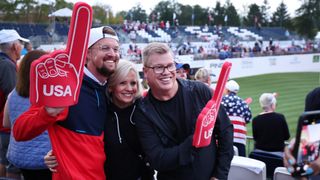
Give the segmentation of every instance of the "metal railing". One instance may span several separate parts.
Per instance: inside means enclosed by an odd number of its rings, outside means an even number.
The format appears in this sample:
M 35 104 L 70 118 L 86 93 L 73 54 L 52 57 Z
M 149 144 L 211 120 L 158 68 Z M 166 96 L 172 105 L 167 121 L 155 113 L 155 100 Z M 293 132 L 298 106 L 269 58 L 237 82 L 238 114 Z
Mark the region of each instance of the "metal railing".
M 246 155 L 249 156 L 250 152 L 252 152 L 254 149 L 254 141 L 253 136 L 246 136 L 246 152 L 247 150 Z M 288 142 L 286 140 L 285 145 L 287 145 L 290 143 Z

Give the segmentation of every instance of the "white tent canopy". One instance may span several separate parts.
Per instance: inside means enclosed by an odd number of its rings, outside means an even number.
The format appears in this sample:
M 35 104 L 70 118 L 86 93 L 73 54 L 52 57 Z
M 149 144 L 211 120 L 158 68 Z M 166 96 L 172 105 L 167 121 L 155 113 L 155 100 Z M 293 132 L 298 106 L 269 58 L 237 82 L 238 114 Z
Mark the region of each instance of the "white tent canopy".
M 320 39 L 320 30 L 315 37 L 315 39 Z
M 48 15 L 50 17 L 71 17 L 72 15 L 72 10 L 71 10 L 68 8 L 62 8 L 64 9 L 60 9 Z

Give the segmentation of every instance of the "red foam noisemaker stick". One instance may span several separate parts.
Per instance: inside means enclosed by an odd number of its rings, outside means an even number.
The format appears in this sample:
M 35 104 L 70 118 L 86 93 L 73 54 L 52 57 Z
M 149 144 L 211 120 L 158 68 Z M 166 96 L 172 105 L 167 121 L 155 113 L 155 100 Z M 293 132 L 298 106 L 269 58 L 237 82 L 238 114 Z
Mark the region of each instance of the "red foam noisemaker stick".
M 253 101 L 252 97 L 249 97 L 245 99 L 245 102 L 248 104 L 246 105 L 250 105 Z
M 211 139 L 216 120 L 219 110 L 220 104 L 222 99 L 223 93 L 226 83 L 228 79 L 232 64 L 229 62 L 225 62 L 222 67 L 221 70 L 214 94 L 211 100 L 208 101 L 206 105 L 198 116 L 196 124 L 196 127 L 193 139 L 193 146 L 197 148 L 208 146 L 211 142 Z
M 74 5 L 70 26 L 66 48 L 65 50 L 58 50 L 43 56 L 33 62 L 31 66 L 30 75 L 30 100 L 32 104 L 43 105 L 51 107 L 65 107 L 77 104 L 83 77 L 83 71 L 87 53 L 90 30 L 92 22 L 92 8 L 87 3 L 79 2 Z

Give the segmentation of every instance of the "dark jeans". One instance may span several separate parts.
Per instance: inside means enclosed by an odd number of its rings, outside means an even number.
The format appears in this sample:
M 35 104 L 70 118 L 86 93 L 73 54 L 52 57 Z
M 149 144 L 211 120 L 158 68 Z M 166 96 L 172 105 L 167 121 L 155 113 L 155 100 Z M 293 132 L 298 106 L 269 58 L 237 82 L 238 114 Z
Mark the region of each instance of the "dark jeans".
M 246 157 L 246 152 L 245 145 L 240 143 L 234 143 L 232 144 L 238 148 L 239 157 L 240 156 Z
M 20 169 L 24 178 L 24 180 L 51 180 L 52 178 L 52 174 L 50 170 L 48 169 L 40 169 L 36 170 L 24 169 Z

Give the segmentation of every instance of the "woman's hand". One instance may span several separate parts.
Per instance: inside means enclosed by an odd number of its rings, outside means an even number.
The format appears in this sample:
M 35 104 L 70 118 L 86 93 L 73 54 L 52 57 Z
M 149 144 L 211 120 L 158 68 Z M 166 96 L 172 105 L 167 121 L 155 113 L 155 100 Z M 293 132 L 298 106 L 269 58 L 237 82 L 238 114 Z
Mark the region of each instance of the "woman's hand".
M 57 172 L 56 168 L 58 165 L 57 161 L 55 156 L 53 154 L 51 149 L 44 158 L 44 161 L 46 165 L 49 169 L 50 171 L 54 173 Z
M 313 171 L 313 175 L 318 175 L 320 172 L 320 155 L 315 161 L 311 162 L 309 166 L 310 166 L 310 169 L 311 167 Z
M 296 162 L 296 161 L 292 154 L 293 146 L 294 148 L 295 139 L 292 139 L 289 144 L 289 145 L 285 147 L 284 151 L 284 155 L 283 162 L 285 167 L 287 168 L 288 172 L 292 174 L 294 172 L 294 168 L 293 166 Z
M 294 171 L 294 167 L 292 167 L 296 164 L 296 160 L 293 156 L 292 153 L 295 141 L 295 139 L 292 139 L 287 147 L 285 147 L 284 152 L 284 160 L 283 158 L 284 166 L 287 168 L 288 172 L 292 174 Z M 308 175 L 318 175 L 320 172 L 320 158 L 319 156 L 316 160 L 310 163 L 308 168 L 306 171 Z M 300 180 L 305 180 L 308 178 L 304 177 L 301 177 Z

